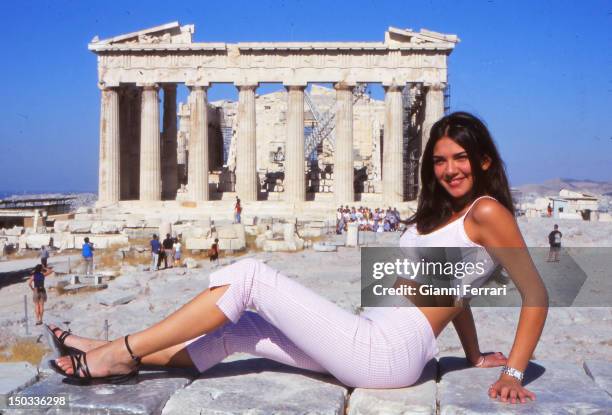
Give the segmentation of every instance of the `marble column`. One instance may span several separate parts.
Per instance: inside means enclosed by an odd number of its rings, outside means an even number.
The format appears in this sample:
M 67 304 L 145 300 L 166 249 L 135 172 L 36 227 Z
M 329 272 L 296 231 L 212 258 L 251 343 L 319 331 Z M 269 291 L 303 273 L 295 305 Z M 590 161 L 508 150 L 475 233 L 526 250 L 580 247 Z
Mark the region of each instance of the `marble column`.
M 382 174 L 383 192 L 383 199 L 384 203 L 393 205 L 403 201 L 403 182 L 404 178 L 403 165 L 403 146 L 402 91 L 400 86 L 394 85 L 385 87 L 385 119 L 383 149 L 383 170 Z
M 354 177 L 353 154 L 353 87 L 342 83 L 339 83 L 334 86 L 336 90 L 335 136 L 334 169 L 334 191 L 337 204 L 344 204 L 354 202 Z
M 142 103 L 141 88 L 135 86 L 130 89 L 130 108 L 128 122 L 130 127 L 129 130 L 130 143 L 129 154 L 130 165 L 129 170 L 130 184 L 129 188 L 130 192 L 129 199 L 134 200 L 139 200 L 140 170 L 140 155 L 141 113 Z
M 257 85 L 239 85 L 238 121 L 237 143 L 236 154 L 236 192 L 238 197 L 245 201 L 256 201 L 258 193 L 258 180 L 256 166 L 256 117 L 255 92 Z
M 187 176 L 190 198 L 195 201 L 204 201 L 209 200 L 209 187 L 208 183 L 209 165 L 207 102 L 207 95 L 206 86 L 191 86 L 190 109 L 190 124 L 188 159 L 188 172 Z
M 176 84 L 163 84 L 164 97 L 162 146 L 162 197 L 166 200 L 175 200 L 178 186 L 177 151 L 177 116 L 176 93 Z
M 120 133 L 119 110 L 119 98 L 118 91 L 113 88 L 102 88 L 101 93 L 100 136 L 99 173 L 99 201 L 104 202 L 115 202 L 120 200 Z
M 431 128 L 435 122 L 444 116 L 444 91 L 446 84 L 441 83 L 430 85 L 425 87 L 425 106 L 421 145 L 421 154 L 423 154 L 426 145 L 429 139 Z
M 158 87 L 156 84 L 148 84 L 143 86 L 142 95 L 141 113 L 140 158 L 140 200 L 145 201 L 157 201 L 161 200 L 161 174 L 160 151 L 160 131 Z
M 285 150 L 285 170 L 284 183 L 285 201 L 293 203 L 305 201 L 306 195 L 305 162 L 304 146 L 305 142 L 304 131 L 304 90 L 305 86 L 287 86 L 287 132 Z

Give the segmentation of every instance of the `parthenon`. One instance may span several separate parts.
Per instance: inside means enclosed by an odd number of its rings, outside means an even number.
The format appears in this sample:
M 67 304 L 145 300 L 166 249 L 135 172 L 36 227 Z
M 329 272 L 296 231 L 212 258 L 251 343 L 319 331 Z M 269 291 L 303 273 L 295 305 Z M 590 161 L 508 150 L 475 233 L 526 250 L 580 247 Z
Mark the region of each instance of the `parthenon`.
M 407 185 L 418 186 L 415 166 L 432 124 L 443 115 L 445 107 L 444 92 L 447 85 L 447 58 L 459 40 L 456 35 L 443 34 L 422 29 L 418 31 L 390 27 L 385 33 L 383 42 L 278 42 L 224 43 L 192 42 L 194 26 L 175 22 L 102 40 L 94 37 L 88 48 L 98 56 L 98 77 L 101 96 L 99 180 L 99 206 L 115 206 L 125 202 L 150 204 L 178 199 L 208 206 L 208 201 L 232 198 L 237 195 L 245 202 L 262 201 L 257 162 L 257 127 L 256 94 L 261 83 L 280 83 L 286 88 L 286 134 L 283 149 L 283 191 L 279 201 L 303 209 L 311 200 L 324 202 L 331 206 L 366 200 L 398 206 L 415 197 Z M 378 82 L 384 89 L 384 121 L 381 127 L 380 160 L 379 191 L 365 197 L 356 192 L 353 139 L 354 95 L 359 85 Z M 335 92 L 333 111 L 333 182 L 331 194 L 325 197 L 309 197 L 307 183 L 311 168 L 307 160 L 320 142 L 305 134 L 305 97 L 307 86 L 314 83 L 332 84 Z M 223 145 L 213 145 L 210 128 L 214 121 L 209 113 L 208 88 L 217 83 L 230 83 L 238 88 L 238 103 L 233 136 L 235 165 L 229 175 L 234 186 L 222 189 L 218 180 L 212 180 L 211 152 L 221 153 Z M 181 83 L 189 88 L 188 111 L 190 124 L 178 126 L 177 86 Z M 180 130 L 187 130 L 189 139 L 184 154 L 180 154 Z M 311 131 L 324 128 L 313 109 Z M 180 183 L 183 168 L 186 183 Z M 160 92 L 164 93 L 160 110 Z M 413 151 L 408 158 L 409 145 Z

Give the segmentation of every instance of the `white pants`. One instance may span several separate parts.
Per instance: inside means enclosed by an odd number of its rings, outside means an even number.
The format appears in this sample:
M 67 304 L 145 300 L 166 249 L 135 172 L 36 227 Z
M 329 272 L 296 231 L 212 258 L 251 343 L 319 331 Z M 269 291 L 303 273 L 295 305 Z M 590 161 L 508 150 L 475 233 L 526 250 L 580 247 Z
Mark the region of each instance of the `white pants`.
M 395 388 L 409 386 L 418 379 L 425 365 L 436 353 L 436 340 L 430 325 L 420 310 L 414 307 L 377 308 L 360 315 L 352 314 L 268 266 L 254 259 L 244 259 L 212 273 L 210 277 L 210 287 L 231 285 L 216 304 L 231 322 L 208 334 L 187 343 L 187 351 L 198 369 L 203 372 L 234 352 L 244 352 L 267 358 L 300 368 L 331 374 L 347 386 L 370 388 Z M 258 312 L 245 312 L 248 307 Z

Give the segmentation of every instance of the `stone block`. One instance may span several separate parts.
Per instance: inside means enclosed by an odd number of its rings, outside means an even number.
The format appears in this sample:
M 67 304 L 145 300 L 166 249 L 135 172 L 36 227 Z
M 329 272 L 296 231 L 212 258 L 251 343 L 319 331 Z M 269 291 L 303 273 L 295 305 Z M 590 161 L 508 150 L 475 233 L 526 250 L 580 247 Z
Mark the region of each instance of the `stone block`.
M 304 238 L 312 238 L 319 237 L 325 234 L 325 230 L 320 228 L 313 228 L 307 227 L 299 231 L 300 236 Z
M 93 222 L 91 221 L 79 220 L 75 220 L 70 222 L 69 227 L 69 231 L 73 233 L 90 233 Z
M 258 226 L 245 226 L 245 234 L 251 236 L 256 236 L 260 233 L 258 231 Z
M 612 397 L 612 362 L 608 361 L 604 361 L 586 360 L 583 366 L 587 374 L 598 386 L 604 390 Z
M 147 217 L 149 218 L 145 218 L 145 227 L 150 228 L 154 228 L 158 229 L 162 222 L 162 219 L 158 217 Z
M 123 290 L 117 290 L 113 289 L 111 290 L 107 290 L 96 294 L 96 301 L 100 304 L 108 306 L 114 306 L 128 303 L 135 299 L 140 293 L 139 291 L 130 292 Z
M 282 240 L 267 240 L 262 244 L 262 249 L 267 252 L 277 252 L 290 251 L 294 251 L 298 250 L 298 249 L 295 243 L 289 242 Z
M 414 385 L 405 388 L 391 389 L 368 389 L 356 388 L 351 395 L 348 404 L 348 415 L 375 415 L 432 414 L 436 414 L 436 396 L 437 388 L 436 384 L 437 370 L 437 362 L 433 358 L 425 367 L 420 378 Z
M 189 269 L 193 269 L 198 267 L 198 264 L 196 260 L 192 258 L 185 258 L 183 262 L 184 265 Z
M 54 224 L 54 233 L 63 232 L 69 231 L 70 227 L 70 221 L 55 221 Z
M 70 395 L 70 403 L 69 410 L 59 408 L 44 413 L 62 414 L 64 413 L 83 414 L 161 414 L 163 408 L 170 397 L 191 382 L 192 376 L 191 372 L 179 370 L 165 371 L 141 370 L 140 374 L 132 380 L 125 383 L 116 385 L 101 383 L 84 386 L 77 386 L 63 381 L 64 377 L 54 374 L 20 392 L 24 396 L 53 396 L 61 394 Z M 31 414 L 32 410 L 22 412 L 26 414 Z
M 217 237 L 220 239 L 226 239 L 237 238 L 238 236 L 236 233 L 235 229 L 232 227 L 224 227 L 222 228 L 218 228 L 217 231 Z
M 345 245 L 348 247 L 357 247 L 359 243 L 359 235 L 358 224 L 354 222 L 348 224 L 348 230 L 346 236 L 346 240 Z
M 89 237 L 91 242 L 94 244 L 94 249 L 106 249 L 115 246 L 128 245 L 128 236 L 119 234 L 114 235 L 93 235 Z M 81 247 L 83 243 L 84 237 L 75 236 L 75 246 Z
M 162 415 L 200 414 L 204 415 L 237 414 L 296 414 L 300 413 L 317 414 L 344 414 L 347 390 L 331 378 L 311 372 L 302 371 L 264 359 L 248 359 L 219 364 L 205 373 L 202 377 L 196 380 L 189 386 L 173 395 L 164 408 Z
M 161 223 L 159 227 L 158 234 L 160 236 L 160 240 L 162 240 L 166 238 L 164 237 L 168 234 L 172 235 L 173 230 L 172 227 L 172 223 L 168 221 L 165 221 Z
M 191 236 L 199 238 L 210 238 L 212 233 L 211 227 L 194 226 L 190 228 L 189 233 Z
M 38 377 L 38 373 L 37 369 L 27 362 L 14 362 L 4 363 L 0 363 L 0 408 L 5 407 L 7 401 L 6 400 L 9 395 L 18 392 L 36 382 Z
M 141 228 L 145 227 L 145 222 L 143 219 L 139 218 L 132 218 L 134 217 L 126 219 L 125 223 L 125 227 L 130 228 Z
M 336 252 L 337 250 L 337 246 L 335 245 L 323 243 L 314 243 L 313 245 L 313 249 L 318 252 Z
M 214 242 L 213 238 L 203 238 L 191 237 L 186 239 L 185 244 L 186 248 L 191 250 L 196 249 L 203 250 L 209 250 Z
M 91 226 L 91 233 L 96 234 L 115 234 L 122 230 L 125 226 L 124 222 L 120 221 L 96 221 Z
M 510 407 L 502 402 L 488 398 L 487 393 L 489 386 L 499 378 L 499 368 L 484 369 L 468 367 L 465 358 L 445 357 L 439 360 L 441 379 L 438 388 L 440 414 L 475 414 L 510 413 L 514 414 L 607 413 L 612 406 L 612 398 L 604 390 L 597 386 L 580 365 L 565 362 L 547 361 L 533 361 L 528 366 L 523 383 L 524 387 L 536 394 L 536 401 Z
M 219 238 L 219 249 L 222 250 L 242 250 L 246 248 L 246 244 L 244 240 L 241 240 L 237 238 L 228 238 L 230 239 L 223 238 Z
M 63 232 L 61 233 L 56 233 L 53 235 L 54 241 L 54 247 L 55 247 L 61 250 L 70 249 L 75 249 L 74 237 L 71 233 L 67 232 Z
M 34 233 L 26 236 L 25 242 L 28 249 L 40 249 L 44 245 L 48 245 L 50 238 L 54 234 L 42 234 Z
M 241 216 L 241 223 L 246 226 L 252 226 L 256 225 L 257 221 L 257 217 L 255 216 Z
M 7 236 L 20 236 L 23 232 L 24 228 L 20 226 L 13 226 L 12 228 L 4 230 L 4 234 Z

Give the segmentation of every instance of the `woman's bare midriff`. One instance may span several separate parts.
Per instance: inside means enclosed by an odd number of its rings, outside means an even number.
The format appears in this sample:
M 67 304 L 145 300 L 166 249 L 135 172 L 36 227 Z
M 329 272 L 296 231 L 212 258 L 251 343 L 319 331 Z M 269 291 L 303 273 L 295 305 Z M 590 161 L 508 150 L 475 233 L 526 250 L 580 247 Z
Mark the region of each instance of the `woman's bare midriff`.
M 453 298 L 448 296 L 427 296 L 415 295 L 406 298 L 421 310 L 430 324 L 435 335 L 437 338 L 442 331 L 463 309 L 462 307 L 453 305 Z M 398 288 L 402 286 L 412 286 L 417 289 L 419 284 L 415 281 L 398 278 L 394 286 Z

